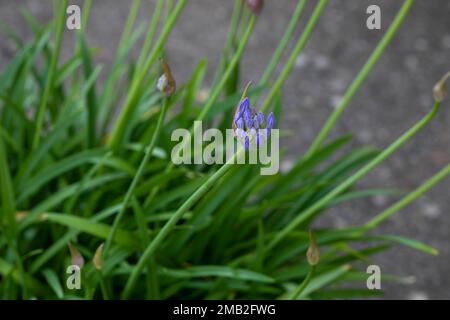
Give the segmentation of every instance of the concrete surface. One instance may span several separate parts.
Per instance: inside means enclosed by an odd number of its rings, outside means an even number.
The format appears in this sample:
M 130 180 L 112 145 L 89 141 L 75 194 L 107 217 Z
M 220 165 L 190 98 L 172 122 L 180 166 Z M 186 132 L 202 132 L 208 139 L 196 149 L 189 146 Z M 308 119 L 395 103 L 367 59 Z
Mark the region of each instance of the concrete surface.
M 356 135 L 355 145 L 371 144 L 384 148 L 430 109 L 432 104 L 431 87 L 450 67 L 450 2 L 443 0 L 416 1 L 407 18 L 385 53 L 354 98 L 333 132 L 333 136 L 351 132 Z M 302 55 L 298 58 L 295 69 L 285 85 L 284 114 L 280 126 L 293 132 L 293 137 L 281 143 L 290 150 L 283 166 L 289 166 L 293 159 L 304 152 L 389 25 L 401 5 L 401 1 L 377 0 L 332 0 L 328 5 Z M 378 256 L 376 262 L 384 272 L 406 277 L 411 284 L 381 283 L 388 299 L 450 299 L 450 233 L 449 178 L 419 200 L 379 227 L 380 233 L 397 234 L 413 237 L 437 248 L 440 252 L 440 256 L 434 257 L 400 246 Z M 207 80 L 211 80 L 226 34 L 233 1 L 190 0 L 169 40 L 168 50 L 175 75 L 179 82 L 185 81 L 200 57 L 208 57 L 210 67 Z M 450 101 L 447 101 L 435 120 L 382 166 L 359 184 L 364 187 L 398 187 L 408 189 L 414 188 L 450 161 Z M 257 81 L 284 31 L 296 2 L 292 0 L 267 1 L 243 60 L 243 81 Z M 90 45 L 102 48 L 100 60 L 106 64 L 111 60 L 131 2 L 116 0 L 95 0 L 87 33 Z M 391 203 L 392 199 L 375 197 L 369 200 L 353 202 L 330 211 L 318 223 L 322 226 L 345 226 L 365 221 Z M 25 36 L 30 35 L 19 13 L 20 6 L 27 7 L 42 21 L 51 18 L 50 1 L 29 0 L 13 1 L 0 0 L 0 20 L 14 26 L 17 31 Z M 371 4 L 379 4 L 382 10 L 382 30 L 371 30 L 365 28 L 366 9 Z M 11 44 L 0 34 L 0 67 L 4 66 L 13 53 Z M 139 14 L 140 22 L 151 17 L 154 1 L 146 1 Z M 316 1 L 310 1 L 303 14 L 302 22 L 295 34 L 299 36 Z

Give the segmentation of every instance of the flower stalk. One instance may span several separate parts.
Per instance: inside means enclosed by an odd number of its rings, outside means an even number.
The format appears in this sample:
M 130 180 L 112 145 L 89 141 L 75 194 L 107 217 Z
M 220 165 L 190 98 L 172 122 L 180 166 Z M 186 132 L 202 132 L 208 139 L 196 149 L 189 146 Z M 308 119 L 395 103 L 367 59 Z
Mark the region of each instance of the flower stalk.
M 390 26 L 388 30 L 379 43 L 345 93 L 341 101 L 327 120 L 325 124 L 313 142 L 306 154 L 305 157 L 309 157 L 319 149 L 333 127 L 344 111 L 355 94 L 361 86 L 388 45 L 391 41 L 407 15 L 408 12 L 413 3 L 413 0 L 406 0 Z
M 155 146 L 160 134 L 168 107 L 170 103 L 170 98 L 175 92 L 176 85 L 167 62 L 162 61 L 164 73 L 163 75 L 166 79 L 167 83 L 159 89 L 164 92 L 166 96 L 163 100 L 162 109 L 161 109 L 155 131 L 145 151 L 145 153 L 140 164 L 137 172 L 133 178 L 125 196 L 122 206 L 113 223 L 113 225 L 106 241 L 104 251 L 104 256 L 106 257 L 111 244 L 114 238 L 121 220 L 130 203 L 131 199 L 136 187 L 142 176 L 145 168 L 152 155 Z
M 266 250 L 269 250 L 273 248 L 290 233 L 325 207 L 329 203 L 348 188 L 366 175 L 393 153 L 433 119 L 440 107 L 440 103 L 436 102 L 431 111 L 390 145 L 371 161 L 332 190 L 319 200 L 302 212 L 297 215 L 295 219 L 290 222 L 286 227 L 276 234 L 273 240 L 267 245 Z

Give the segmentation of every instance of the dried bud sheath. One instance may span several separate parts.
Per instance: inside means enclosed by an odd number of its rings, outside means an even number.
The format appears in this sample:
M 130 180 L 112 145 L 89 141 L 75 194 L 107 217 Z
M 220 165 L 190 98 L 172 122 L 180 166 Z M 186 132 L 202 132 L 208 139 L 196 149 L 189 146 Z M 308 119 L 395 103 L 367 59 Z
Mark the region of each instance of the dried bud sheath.
M 162 59 L 163 75 L 159 78 L 157 88 L 161 91 L 167 96 L 170 96 L 174 94 L 176 90 L 176 82 L 171 72 L 171 70 L 168 64 L 163 60 Z
M 102 243 L 97 249 L 94 255 L 93 259 L 93 263 L 95 267 L 97 270 L 101 270 L 103 266 L 103 251 L 104 243 Z
M 448 73 L 444 75 L 438 83 L 434 86 L 433 90 L 433 94 L 434 98 L 437 102 L 441 102 L 446 98 L 448 94 L 448 90 L 446 85 L 446 81 L 450 78 L 450 72 L 448 72 Z
M 320 259 L 320 250 L 318 246 L 314 235 L 312 231 L 310 230 L 309 234 L 310 240 L 310 245 L 307 251 L 307 257 L 308 263 L 312 266 L 313 266 L 317 265 Z
M 71 264 L 79 266 L 81 268 L 84 264 L 84 258 L 72 243 L 68 242 L 70 243 L 68 245 L 71 256 Z

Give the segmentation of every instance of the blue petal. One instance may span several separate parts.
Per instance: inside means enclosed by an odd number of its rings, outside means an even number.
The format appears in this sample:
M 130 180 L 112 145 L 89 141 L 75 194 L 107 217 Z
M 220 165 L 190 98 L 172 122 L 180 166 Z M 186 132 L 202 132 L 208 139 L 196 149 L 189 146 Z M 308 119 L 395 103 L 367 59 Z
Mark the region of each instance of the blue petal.
M 248 97 L 245 97 L 240 104 L 239 109 L 240 112 L 244 112 L 245 110 L 250 108 L 250 103 Z
M 244 144 L 245 150 L 248 150 L 249 148 L 249 138 L 247 135 L 245 138 L 245 143 Z
M 270 129 L 274 128 L 275 126 L 275 117 L 272 111 L 267 118 L 267 123 L 266 127 Z
M 255 116 L 253 120 L 253 127 L 257 129 L 259 128 L 259 122 L 256 116 Z
M 258 112 L 257 117 L 257 118 L 259 122 L 259 124 L 262 124 L 264 121 L 264 114 L 262 112 Z
M 241 118 L 239 118 L 239 119 L 235 121 L 236 125 L 239 129 L 244 129 L 244 120 Z

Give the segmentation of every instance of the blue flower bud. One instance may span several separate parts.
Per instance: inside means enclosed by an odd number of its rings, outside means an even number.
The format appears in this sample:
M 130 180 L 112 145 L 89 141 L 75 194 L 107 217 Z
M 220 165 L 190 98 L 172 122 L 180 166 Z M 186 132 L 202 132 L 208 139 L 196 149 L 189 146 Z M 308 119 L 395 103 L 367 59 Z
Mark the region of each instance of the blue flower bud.
M 245 137 L 245 141 L 244 145 L 246 151 L 247 150 L 249 149 L 249 143 L 250 143 L 248 135 L 246 135 Z
M 253 126 L 255 129 L 259 129 L 259 121 L 256 115 L 255 115 L 253 119 Z
M 258 112 L 257 117 L 257 118 L 259 122 L 259 124 L 262 124 L 264 121 L 264 114 L 262 112 Z
M 245 97 L 240 104 L 239 108 L 239 112 L 243 113 L 245 110 L 250 108 L 250 103 L 248 98 L 246 97 Z
M 253 121 L 251 117 L 251 110 L 250 108 L 246 108 L 243 114 L 244 121 L 247 128 L 248 129 L 252 127 L 253 123 Z
M 235 121 L 237 128 L 242 129 L 244 129 L 244 121 L 242 117 L 240 118 Z
M 270 130 L 274 128 L 275 126 L 275 118 L 273 112 L 271 112 L 267 118 L 266 124 L 267 136 L 268 138 L 270 134 Z
M 266 127 L 270 129 L 273 129 L 275 126 L 276 120 L 275 122 L 275 117 L 272 111 L 267 118 L 267 123 Z

